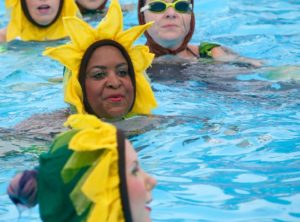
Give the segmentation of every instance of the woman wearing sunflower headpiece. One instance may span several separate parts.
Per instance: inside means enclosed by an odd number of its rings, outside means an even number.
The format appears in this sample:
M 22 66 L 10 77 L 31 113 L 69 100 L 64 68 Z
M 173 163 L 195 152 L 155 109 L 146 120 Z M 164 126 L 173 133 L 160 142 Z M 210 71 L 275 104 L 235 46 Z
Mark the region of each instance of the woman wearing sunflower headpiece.
M 65 101 L 71 105 L 77 113 L 85 113 L 94 114 L 98 117 L 110 120 L 117 120 L 129 115 L 140 114 L 149 114 L 156 105 L 154 95 L 148 80 L 144 72 L 150 65 L 153 59 L 154 55 L 150 53 L 148 47 L 143 45 L 133 46 L 133 42 L 152 24 L 150 23 L 123 31 L 123 21 L 121 8 L 117 1 L 113 0 L 106 16 L 95 29 L 80 19 L 73 17 L 68 17 L 64 18 L 65 27 L 69 34 L 71 42 L 58 47 L 46 49 L 44 54 L 62 63 L 70 72 L 66 72 L 65 93 Z
M 61 46 L 46 49 L 44 54 L 58 61 L 68 68 L 64 79 L 65 90 L 64 94 L 65 100 L 71 107 L 72 113 L 84 113 L 93 114 L 106 121 L 113 122 L 137 115 L 148 115 L 157 106 L 155 98 L 147 77 L 145 71 L 150 65 L 154 56 L 149 50 L 147 46 L 141 45 L 134 46 L 133 43 L 147 28 L 151 26 L 151 23 L 131 28 L 127 30 L 123 30 L 123 20 L 121 8 L 117 1 L 112 1 L 109 9 L 105 17 L 95 29 L 83 21 L 75 17 L 68 17 L 64 18 L 64 22 L 65 28 L 70 37 L 71 42 Z M 69 112 L 57 116 L 62 119 L 58 121 L 52 119 L 52 113 L 48 116 L 42 115 L 35 115 L 29 120 L 22 122 L 16 126 L 16 130 L 24 130 L 32 132 L 42 132 L 42 124 L 46 122 L 47 127 L 53 123 L 57 124 L 52 128 L 60 130 L 63 123 Z
M 150 215 L 151 208 L 148 206 L 152 199 L 151 191 L 156 186 L 156 180 L 143 171 L 138 162 L 136 153 L 129 141 L 125 139 L 123 133 L 110 124 L 101 121 L 93 115 L 88 115 L 76 114 L 71 116 L 65 124 L 71 128 L 71 130 L 59 135 L 52 144 L 48 153 L 42 154 L 40 157 L 39 174 L 37 175 L 38 199 L 40 214 L 43 221 L 54 222 L 76 221 L 99 222 L 104 222 L 108 221 L 117 222 L 151 222 Z
M 6 7 L 10 14 L 10 19 L 9 23 L 7 27 L 0 30 L 0 42 L 8 42 L 18 38 L 23 41 L 44 41 L 61 39 L 67 37 L 67 33 L 64 27 L 63 23 L 62 18 L 66 16 L 81 16 L 78 8 L 74 1 L 75 0 L 6 0 Z

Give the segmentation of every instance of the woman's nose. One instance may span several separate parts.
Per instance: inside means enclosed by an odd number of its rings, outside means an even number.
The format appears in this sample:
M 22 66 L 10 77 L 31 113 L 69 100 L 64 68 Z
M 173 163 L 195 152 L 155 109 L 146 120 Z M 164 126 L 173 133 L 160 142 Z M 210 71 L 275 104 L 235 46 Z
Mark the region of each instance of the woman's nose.
M 147 174 L 146 173 L 147 178 L 146 179 L 146 188 L 149 192 L 150 191 L 157 185 L 157 180 L 153 177 Z
M 168 7 L 165 12 L 165 17 L 169 18 L 173 18 L 177 17 L 177 13 L 175 9 L 172 7 Z
M 120 87 L 121 83 L 120 79 L 119 78 L 115 72 L 113 71 L 111 71 L 107 77 L 107 86 L 112 88 L 116 88 Z

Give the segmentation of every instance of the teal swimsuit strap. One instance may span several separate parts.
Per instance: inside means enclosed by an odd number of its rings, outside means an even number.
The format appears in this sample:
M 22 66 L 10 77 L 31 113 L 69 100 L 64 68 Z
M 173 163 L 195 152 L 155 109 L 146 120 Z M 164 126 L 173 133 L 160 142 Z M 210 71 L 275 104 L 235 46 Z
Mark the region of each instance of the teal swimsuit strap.
M 218 47 L 221 45 L 213 43 L 204 42 L 199 45 L 199 52 L 200 58 L 210 58 L 212 57 L 211 50 L 216 47 Z

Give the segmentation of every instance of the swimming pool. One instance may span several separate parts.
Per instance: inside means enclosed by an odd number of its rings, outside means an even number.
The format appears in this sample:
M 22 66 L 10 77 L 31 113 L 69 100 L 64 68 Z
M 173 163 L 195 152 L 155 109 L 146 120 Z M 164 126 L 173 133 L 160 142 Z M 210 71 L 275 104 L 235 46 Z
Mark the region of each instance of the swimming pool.
M 162 72 L 163 78 L 157 75 L 153 75 L 153 84 L 160 106 L 154 114 L 174 116 L 175 124 L 161 126 L 131 138 L 137 150 L 144 168 L 158 179 L 158 185 L 154 192 L 154 200 L 152 204 L 152 216 L 154 221 L 182 222 L 189 221 L 300 221 L 300 77 L 300 3 L 296 0 L 259 1 L 247 0 L 240 1 L 236 0 L 204 0 L 196 2 L 197 27 L 193 42 L 205 41 L 218 42 L 246 56 L 265 59 L 268 67 L 256 70 L 230 65 L 206 63 L 183 68 L 178 75 Z M 11 127 L 35 113 L 47 112 L 66 107 L 62 100 L 62 85 L 50 80 L 62 76 L 62 67 L 55 62 L 40 55 L 44 47 L 59 44 L 55 42 L 38 44 L 16 42 L 9 45 L 7 50 L 0 54 L 0 101 L 0 127 Z M 9 149 L 6 143 L 0 143 L 0 221 L 18 221 L 18 212 L 8 199 L 5 193 L 8 182 L 15 172 L 34 167 L 40 150 L 38 146 L 31 146 L 24 140 L 24 152 L 3 152 Z M 39 221 L 36 207 L 32 210 L 23 212 L 20 221 Z M 4 17 L 3 2 L 0 1 L 0 28 L 8 21 Z M 126 14 L 127 27 L 136 23 L 136 14 Z M 6 137 L 6 141 L 15 142 Z

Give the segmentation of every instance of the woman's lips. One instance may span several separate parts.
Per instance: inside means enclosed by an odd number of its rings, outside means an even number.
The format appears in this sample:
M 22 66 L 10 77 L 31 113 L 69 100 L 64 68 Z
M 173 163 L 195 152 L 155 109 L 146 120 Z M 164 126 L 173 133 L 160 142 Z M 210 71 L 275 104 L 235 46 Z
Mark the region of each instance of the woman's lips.
M 121 95 L 114 95 L 107 97 L 107 99 L 113 102 L 118 102 L 122 101 L 124 97 Z
M 149 206 L 152 201 L 152 198 L 150 198 L 147 202 L 146 200 L 145 207 L 148 212 L 152 212 L 150 211 L 152 210 L 150 206 Z
M 48 14 L 50 10 L 50 6 L 48 5 L 44 5 L 46 4 L 42 5 L 37 8 L 40 14 Z
M 148 210 L 150 213 L 152 209 L 148 206 L 145 206 L 146 210 Z
M 161 27 L 164 28 L 174 28 L 178 26 L 175 24 L 168 24 Z

